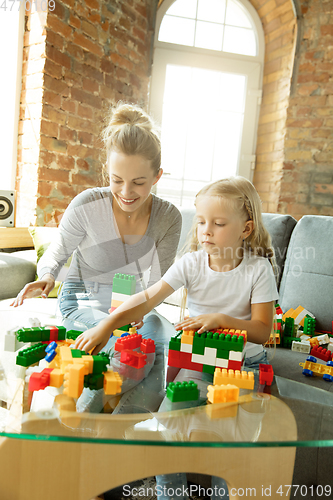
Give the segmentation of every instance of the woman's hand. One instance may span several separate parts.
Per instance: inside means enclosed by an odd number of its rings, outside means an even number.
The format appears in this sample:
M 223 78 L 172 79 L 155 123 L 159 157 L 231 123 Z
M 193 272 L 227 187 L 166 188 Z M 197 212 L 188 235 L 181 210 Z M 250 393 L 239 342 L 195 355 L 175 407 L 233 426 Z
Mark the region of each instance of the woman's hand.
M 197 331 L 200 334 L 206 331 L 209 331 L 223 327 L 223 314 L 217 313 L 215 314 L 204 314 L 194 317 L 190 318 L 186 318 L 181 322 L 175 325 L 175 330 L 182 330 L 186 331 L 191 330 Z
M 110 337 L 110 333 L 105 329 L 100 326 L 102 325 L 98 325 L 85 331 L 77 337 L 76 342 L 75 340 L 74 348 L 82 350 L 88 352 L 93 349 L 93 352 L 90 354 L 96 354 L 100 352 L 102 348 L 106 345 Z
M 14 307 L 22 305 L 25 299 L 30 298 L 41 296 L 46 299 L 47 297 L 54 287 L 55 283 L 55 280 L 52 274 L 44 275 L 42 280 L 37 281 L 29 283 L 22 289 L 14 300 L 10 305 Z

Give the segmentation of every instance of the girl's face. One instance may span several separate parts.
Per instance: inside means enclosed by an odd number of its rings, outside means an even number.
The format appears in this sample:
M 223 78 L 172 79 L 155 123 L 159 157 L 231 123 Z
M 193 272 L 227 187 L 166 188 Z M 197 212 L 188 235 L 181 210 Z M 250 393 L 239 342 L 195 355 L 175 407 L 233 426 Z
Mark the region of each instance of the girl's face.
M 202 195 L 198 197 L 196 201 L 197 235 L 200 244 L 206 252 L 210 255 L 227 259 L 240 259 L 239 250 L 242 246 L 242 240 L 251 234 L 253 226 L 253 222 L 244 220 L 239 214 L 239 212 L 233 209 L 233 202 L 217 196 Z
M 110 185 L 114 198 L 123 212 L 132 213 L 141 208 L 149 197 L 152 186 L 158 181 L 162 174 L 161 168 L 157 176 L 154 173 L 150 161 L 138 155 L 127 155 L 121 152 L 115 150 L 110 153 L 109 160 L 109 165 Z

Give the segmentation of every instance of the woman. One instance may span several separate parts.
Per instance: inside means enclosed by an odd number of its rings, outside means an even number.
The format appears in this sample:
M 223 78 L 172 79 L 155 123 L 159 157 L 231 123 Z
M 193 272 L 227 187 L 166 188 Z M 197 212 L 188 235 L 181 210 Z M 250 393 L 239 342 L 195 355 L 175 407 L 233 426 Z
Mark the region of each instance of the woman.
M 38 281 L 26 285 L 11 305 L 15 307 L 22 304 L 25 299 L 41 295 L 46 298 L 53 288 L 58 274 L 69 256 L 73 255 L 70 267 L 58 299 L 58 304 L 66 329 L 90 329 L 107 316 L 111 304 L 113 276 L 117 273 L 131 274 L 136 276 L 137 292 L 145 288 L 145 281 L 150 286 L 159 280 L 173 262 L 179 241 L 181 226 L 181 215 L 176 207 L 152 194 L 151 189 L 161 177 L 161 144 L 152 120 L 141 108 L 131 105 L 121 104 L 114 109 L 109 123 L 104 132 L 110 187 L 88 189 L 75 197 L 66 210 L 59 226 L 58 237 L 50 246 L 38 263 Z M 144 336 L 153 338 L 151 326 L 146 325 L 139 332 Z M 137 318 L 137 325 L 142 326 L 141 318 Z

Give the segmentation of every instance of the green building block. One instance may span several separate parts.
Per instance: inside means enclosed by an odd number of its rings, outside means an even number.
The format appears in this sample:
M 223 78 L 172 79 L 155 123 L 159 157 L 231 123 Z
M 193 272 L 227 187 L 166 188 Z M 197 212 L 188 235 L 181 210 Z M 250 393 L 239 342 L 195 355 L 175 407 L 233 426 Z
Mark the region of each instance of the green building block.
M 70 330 L 66 332 L 66 338 L 69 339 L 76 340 L 78 336 L 82 333 L 82 331 Z
M 304 320 L 304 334 L 312 336 L 315 334 L 315 326 L 316 320 L 313 318 L 307 315 Z
M 290 337 L 293 335 L 294 329 L 294 318 L 288 317 L 285 321 L 284 333 L 284 337 Z
M 98 374 L 89 374 L 85 376 L 84 377 L 84 387 L 90 388 L 91 390 L 95 390 L 102 389 L 104 384 L 104 375 L 105 374 L 102 373 Z
M 66 328 L 62 326 L 57 326 L 58 330 L 58 340 L 65 340 L 66 338 Z
M 217 349 L 216 357 L 218 358 L 225 359 L 229 360 L 230 351 L 223 349 Z
M 197 354 L 204 355 L 205 348 L 206 342 L 206 337 L 205 333 L 201 334 L 201 335 L 196 332 L 195 333 L 193 339 L 192 355 L 193 354 Z
M 201 370 L 205 373 L 209 373 L 214 375 L 215 369 L 216 368 L 214 364 L 214 366 L 210 365 L 205 365 L 204 363 L 203 368 L 203 370 Z
M 48 345 L 40 343 L 22 350 L 17 354 L 16 360 L 16 364 L 22 366 L 27 367 L 38 362 L 45 357 L 46 353 L 45 350 Z
M 110 362 L 110 360 L 108 354 L 104 353 L 99 353 L 101 354 L 91 356 L 93 357 L 93 374 L 100 374 L 107 371 L 107 366 Z
M 171 337 L 170 341 L 169 342 L 169 349 L 174 350 L 180 351 L 181 346 L 181 342 L 180 338 L 175 337 Z
M 296 337 L 291 337 L 287 336 L 289 337 L 283 337 L 282 342 L 282 346 L 287 348 L 291 348 L 292 343 L 293 341 L 298 342 L 302 341 L 301 340 L 300 338 Z
M 197 400 L 199 397 L 199 391 L 196 383 L 192 381 L 186 382 L 170 382 L 167 388 L 166 396 L 173 402 L 188 401 Z
M 82 358 L 83 353 L 82 352 L 81 350 L 77 349 L 71 349 L 71 353 L 73 358 Z
M 135 276 L 126 274 L 116 273 L 113 279 L 113 286 L 112 288 L 113 292 L 120 293 L 128 295 L 132 295 L 135 294 L 136 286 L 136 281 Z

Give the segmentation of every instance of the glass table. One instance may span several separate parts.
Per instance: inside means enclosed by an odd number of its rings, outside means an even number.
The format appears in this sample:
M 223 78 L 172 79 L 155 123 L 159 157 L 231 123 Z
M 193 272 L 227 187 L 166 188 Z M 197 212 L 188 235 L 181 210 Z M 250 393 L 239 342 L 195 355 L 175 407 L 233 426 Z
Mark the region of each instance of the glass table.
M 100 493 L 142 478 L 168 473 L 187 472 L 220 476 L 227 480 L 230 498 L 239 498 L 251 496 L 277 498 L 304 498 L 331 498 L 332 493 L 330 484 L 310 486 L 304 485 L 292 486 L 296 449 L 304 447 L 333 448 L 333 404 L 328 393 L 322 405 L 322 389 L 313 388 L 306 401 L 299 399 L 297 386 L 282 377 L 277 377 L 270 389 L 260 386 L 256 375 L 254 391 L 241 390 L 239 403 L 211 404 L 156 413 L 106 414 L 80 413 L 56 405 L 36 411 L 25 411 L 25 404 L 28 396 L 24 376 L 25 369 L 15 366 L 15 353 L 3 352 L 3 340 L 6 329 L 26 321 L 25 311 L 0 311 L 0 360 L 1 364 L 0 397 L 2 401 L 0 444 L 0 498 L 6 500 L 54 500 L 88 500 Z M 59 324 L 59 320 L 46 314 L 37 314 L 42 324 Z M 306 415 L 306 425 L 299 426 L 300 417 Z M 161 328 L 171 328 L 166 320 L 161 322 Z

